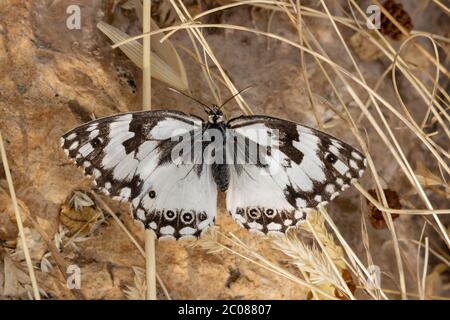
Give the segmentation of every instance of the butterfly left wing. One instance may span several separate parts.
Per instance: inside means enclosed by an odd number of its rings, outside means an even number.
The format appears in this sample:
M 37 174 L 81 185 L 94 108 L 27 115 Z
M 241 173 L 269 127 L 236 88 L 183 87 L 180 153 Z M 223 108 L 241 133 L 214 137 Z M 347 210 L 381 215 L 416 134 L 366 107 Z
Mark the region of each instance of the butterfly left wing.
M 227 193 L 227 209 L 235 220 L 242 226 L 254 232 L 262 234 L 286 232 L 289 228 L 304 220 L 308 211 L 321 205 L 325 205 L 342 191 L 349 187 L 352 181 L 362 176 L 366 163 L 364 156 L 353 147 L 323 132 L 285 120 L 264 116 L 244 116 L 228 121 L 229 129 L 227 133 L 227 153 L 235 150 L 234 165 L 230 166 L 230 183 Z
M 61 145 L 68 157 L 84 170 L 85 175 L 92 176 L 99 190 L 116 200 L 131 202 L 134 218 L 156 234 L 157 238 L 183 238 L 199 236 L 203 230 L 213 224 L 216 212 L 217 191 L 208 166 L 194 161 L 177 163 L 173 150 L 180 142 L 180 137 L 201 137 L 202 123 L 197 119 L 180 112 L 164 110 L 158 110 L 122 114 L 98 119 L 80 126 L 64 134 L 61 139 Z M 187 152 L 178 156 L 188 157 L 191 150 L 191 144 L 183 147 Z M 191 143 L 191 139 L 186 139 L 187 143 Z

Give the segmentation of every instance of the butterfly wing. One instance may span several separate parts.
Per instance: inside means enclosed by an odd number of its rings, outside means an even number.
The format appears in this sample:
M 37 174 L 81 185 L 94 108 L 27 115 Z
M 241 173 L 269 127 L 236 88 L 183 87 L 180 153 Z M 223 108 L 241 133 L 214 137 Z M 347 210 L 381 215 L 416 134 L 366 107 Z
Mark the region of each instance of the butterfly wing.
M 61 138 L 61 145 L 65 152 L 78 166 L 83 167 L 86 175 L 93 177 L 95 183 L 101 191 L 117 200 L 130 202 L 135 219 L 143 224 L 148 229 L 153 230 L 158 238 L 171 238 L 198 237 L 203 230 L 213 224 L 216 212 L 217 191 L 209 167 L 197 161 L 177 161 L 181 157 L 189 156 L 192 140 L 186 139 L 188 145 L 182 146 L 186 152 L 180 152 L 174 157 L 174 148 L 179 147 L 181 137 L 201 137 L 202 122 L 181 112 L 161 110 L 129 113 L 94 120 L 68 132 Z
M 266 116 L 243 116 L 228 121 L 229 129 L 227 133 L 227 152 L 235 151 L 235 163 L 230 168 L 230 184 L 227 194 L 227 209 L 238 223 L 251 231 L 264 234 L 285 232 L 291 227 L 304 220 L 308 211 L 326 204 L 349 186 L 353 180 L 362 176 L 366 163 L 364 156 L 353 147 L 323 132 L 288 121 Z M 258 146 L 257 150 L 251 148 L 252 144 Z

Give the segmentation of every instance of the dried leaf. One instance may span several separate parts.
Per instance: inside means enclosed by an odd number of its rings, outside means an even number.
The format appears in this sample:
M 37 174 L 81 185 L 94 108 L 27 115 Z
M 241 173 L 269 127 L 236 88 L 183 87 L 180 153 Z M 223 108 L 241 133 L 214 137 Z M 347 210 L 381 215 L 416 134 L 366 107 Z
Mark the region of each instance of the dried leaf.
M 103 213 L 97 206 L 92 198 L 82 190 L 75 190 L 68 198 L 65 203 L 61 205 L 60 216 L 59 214 L 60 221 L 69 231 L 62 233 L 62 236 L 66 236 L 66 234 L 79 236 L 83 237 L 88 235 L 95 230 L 95 229 L 104 219 Z M 55 234 L 55 245 L 59 248 L 61 238 L 60 240 L 57 233 Z
M 359 31 L 351 36 L 350 40 L 350 44 L 353 49 L 361 60 L 367 61 L 371 61 L 375 60 L 384 56 L 384 54 L 372 41 L 368 40 L 367 35 L 363 31 Z M 371 32 L 371 33 L 375 35 L 375 32 Z
M 422 162 L 418 162 L 417 165 L 417 169 L 416 167 L 415 173 L 420 183 L 424 186 L 440 186 L 444 185 L 441 179 L 437 176 L 432 173 Z
M 68 228 L 70 235 L 77 233 L 81 236 L 90 234 L 91 231 L 94 225 L 101 219 L 102 215 L 101 211 L 95 207 L 83 207 L 79 210 L 72 209 L 69 205 L 63 204 L 61 207 L 60 215 L 59 217 L 62 224 Z
M 145 273 L 144 269 L 137 267 L 132 267 L 133 270 L 135 274 L 134 279 L 134 286 L 127 286 L 127 289 L 122 291 L 125 293 L 125 294 L 128 300 L 145 300 L 146 298 L 146 286 Z
M 188 82 L 184 66 L 173 45 L 167 40 L 162 43 L 158 42 L 164 35 L 160 34 L 158 35 L 152 36 L 151 47 L 152 45 L 151 60 L 151 67 L 152 77 L 166 83 L 166 84 L 181 91 L 188 91 Z M 136 40 L 119 47 L 130 59 L 135 64 L 142 69 L 143 65 L 142 59 L 143 55 L 143 45 Z M 104 22 L 101 22 L 96 25 L 107 37 L 111 39 L 114 44 L 118 43 L 129 38 L 130 36 L 116 28 Z M 157 30 L 159 29 L 155 22 L 152 19 L 152 30 Z
M 353 283 L 353 278 L 351 273 L 348 269 L 344 269 L 341 271 L 342 277 L 347 285 L 352 294 L 354 294 L 357 288 L 354 282 Z M 342 300 L 344 300 L 348 299 L 347 295 L 346 295 L 336 288 L 335 291 L 334 295 L 338 298 Z
M 393 0 L 386 0 L 382 5 L 402 27 L 408 31 L 412 30 L 413 28 L 412 20 L 408 13 L 403 9 L 403 5 Z M 395 40 L 400 40 L 403 36 L 402 32 L 393 24 L 389 18 L 382 13 L 381 16 L 381 33 L 386 35 Z

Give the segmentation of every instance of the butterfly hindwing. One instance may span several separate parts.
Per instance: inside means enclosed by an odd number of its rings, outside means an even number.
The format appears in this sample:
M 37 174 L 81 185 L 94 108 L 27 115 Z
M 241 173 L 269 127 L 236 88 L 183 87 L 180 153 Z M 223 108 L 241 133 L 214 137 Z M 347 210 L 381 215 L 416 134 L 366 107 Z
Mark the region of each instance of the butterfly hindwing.
M 163 110 L 128 113 L 94 120 L 70 131 L 61 137 L 61 145 L 66 153 L 78 166 L 83 167 L 86 175 L 92 176 L 97 186 L 101 191 L 117 200 L 130 202 L 136 220 L 142 222 L 146 228 L 153 230 L 157 237 L 177 238 L 199 236 L 202 230 L 213 224 L 216 211 L 216 190 L 209 170 L 206 165 L 191 162 L 178 164 L 172 160 L 172 150 L 180 142 L 177 138 L 187 134 L 193 136 L 202 131 L 202 126 L 198 119 L 180 112 Z M 197 190 L 206 190 L 203 194 Z
M 198 237 L 207 227 L 211 226 L 214 222 L 216 211 L 217 190 L 216 186 L 211 177 L 210 167 L 203 164 L 201 169 L 186 165 L 180 165 L 176 166 L 169 164 L 157 167 L 148 177 L 148 187 L 146 187 L 146 193 L 132 202 L 136 219 L 143 222 L 146 228 L 153 230 L 158 238 L 183 238 Z
M 230 184 L 227 194 L 227 209 L 238 223 L 251 231 L 264 234 L 284 232 L 291 227 L 304 220 L 308 211 L 326 204 L 351 185 L 351 181 L 363 175 L 366 161 L 361 153 L 349 145 L 323 132 L 285 120 L 263 116 L 244 116 L 229 121 L 228 141 L 249 139 L 259 146 L 257 153 L 253 158 L 259 158 L 263 160 L 246 163 L 241 159 L 245 153 L 253 153 L 243 150 L 247 147 L 241 143 L 237 143 L 239 161 L 230 170 Z M 228 144 L 227 149 L 231 150 L 232 146 Z

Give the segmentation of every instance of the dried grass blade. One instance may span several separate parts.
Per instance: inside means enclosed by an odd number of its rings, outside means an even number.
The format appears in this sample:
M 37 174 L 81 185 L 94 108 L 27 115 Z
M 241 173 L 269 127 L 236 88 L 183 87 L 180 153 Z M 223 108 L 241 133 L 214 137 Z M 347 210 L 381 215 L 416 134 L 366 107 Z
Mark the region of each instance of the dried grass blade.
M 162 43 L 153 39 L 152 40 L 151 65 L 152 73 L 152 77 L 161 81 L 181 91 L 186 91 L 189 87 L 185 69 L 181 60 L 172 45 L 166 41 Z M 119 47 L 129 59 L 137 66 L 142 69 L 143 65 L 142 59 L 143 53 L 143 46 L 137 41 L 131 41 Z M 130 36 L 118 29 L 104 22 L 100 22 L 96 26 L 115 44 L 121 42 L 130 38 Z M 155 30 L 159 29 L 153 22 L 152 29 Z

